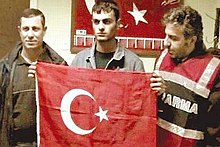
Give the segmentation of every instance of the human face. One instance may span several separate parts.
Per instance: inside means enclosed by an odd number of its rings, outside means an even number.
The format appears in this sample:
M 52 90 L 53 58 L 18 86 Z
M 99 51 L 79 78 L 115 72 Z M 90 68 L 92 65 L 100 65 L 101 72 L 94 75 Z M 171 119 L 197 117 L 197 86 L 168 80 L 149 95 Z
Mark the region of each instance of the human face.
M 171 57 L 171 58 L 184 59 L 193 51 L 194 47 L 194 43 L 195 43 L 192 37 L 188 39 L 185 38 L 183 32 L 183 27 L 178 25 L 175 25 L 171 23 L 167 23 L 169 24 L 166 24 L 165 31 L 166 37 L 164 43 L 165 48 L 167 48 L 169 53 Z
M 96 38 L 97 41 L 103 42 L 115 39 L 116 34 L 119 27 L 119 21 L 116 21 L 116 20 L 113 9 L 110 13 L 105 12 L 102 10 L 100 14 L 93 12 L 92 19 L 92 23 L 94 34 Z
M 46 27 L 43 27 L 42 20 L 41 16 L 37 16 L 29 18 L 22 17 L 21 20 L 21 24 L 18 28 L 20 35 L 21 40 L 25 49 L 38 49 L 42 47 L 43 39 L 44 36 L 46 31 Z

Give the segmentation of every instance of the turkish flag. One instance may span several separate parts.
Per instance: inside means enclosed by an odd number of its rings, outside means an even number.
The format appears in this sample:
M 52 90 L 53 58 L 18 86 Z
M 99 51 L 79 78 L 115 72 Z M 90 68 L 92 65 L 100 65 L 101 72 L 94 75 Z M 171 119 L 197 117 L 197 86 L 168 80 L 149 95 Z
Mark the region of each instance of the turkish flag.
M 164 38 L 165 36 L 164 32 L 164 28 L 161 24 L 161 20 L 164 13 L 168 11 L 170 8 L 177 7 L 180 3 L 180 1 L 170 2 L 165 2 L 165 0 L 116 0 L 120 9 L 122 26 L 118 33 L 118 36 L 127 37 L 133 37 L 156 38 Z M 95 2 L 95 0 L 76 0 L 75 5 L 76 5 L 75 10 L 75 29 L 78 30 L 86 30 L 88 35 L 89 34 L 93 34 L 92 25 L 91 21 L 87 21 L 92 19 L 91 13 L 91 9 Z
M 156 99 L 156 94 L 150 89 L 150 78 L 151 74 L 134 72 L 123 72 L 110 70 L 73 68 L 74 67 L 38 62 L 37 66 L 38 102 L 38 144 L 42 147 L 115 147 L 131 147 L 135 146 L 140 147 L 152 147 L 156 146 L 156 126 L 157 122 Z

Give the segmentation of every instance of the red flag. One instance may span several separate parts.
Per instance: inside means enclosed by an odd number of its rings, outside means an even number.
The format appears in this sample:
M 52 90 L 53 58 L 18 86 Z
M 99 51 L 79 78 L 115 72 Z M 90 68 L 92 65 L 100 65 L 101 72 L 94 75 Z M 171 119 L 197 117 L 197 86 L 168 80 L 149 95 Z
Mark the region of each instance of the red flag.
M 156 115 L 156 95 L 151 91 L 149 79 L 151 75 L 146 73 L 130 72 L 122 72 L 103 70 L 83 69 L 79 69 L 71 67 L 51 64 L 39 62 L 37 65 L 38 88 L 39 106 L 38 110 L 39 115 L 38 124 L 39 136 L 38 140 L 41 147 L 62 147 L 66 146 L 83 147 L 110 147 L 114 146 L 121 147 L 131 147 L 135 146 L 152 147 L 156 146 L 156 126 L 157 122 Z
M 167 0 L 169 1 L 163 0 L 117 0 L 121 13 L 121 21 L 123 26 L 122 27 L 118 32 L 118 36 L 127 37 L 133 37 L 156 38 L 163 38 L 165 37 L 163 25 L 162 27 L 161 22 L 162 17 L 166 11 L 167 12 L 170 8 L 176 7 L 181 3 L 180 0 Z M 95 2 L 95 0 L 76 0 L 75 15 L 75 29 L 78 30 L 86 30 L 87 34 L 93 34 L 92 28 L 92 24 L 87 21 L 92 19 L 91 14 L 91 9 Z

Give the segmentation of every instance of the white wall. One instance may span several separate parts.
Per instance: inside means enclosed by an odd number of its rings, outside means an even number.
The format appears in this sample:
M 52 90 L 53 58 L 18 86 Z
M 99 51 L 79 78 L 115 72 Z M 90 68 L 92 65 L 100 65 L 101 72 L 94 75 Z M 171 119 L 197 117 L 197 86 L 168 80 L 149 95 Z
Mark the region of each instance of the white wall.
M 186 0 L 184 1 L 185 5 L 188 5 L 197 10 L 202 16 L 204 31 L 204 42 L 207 47 L 207 48 L 215 46 L 214 45 L 213 41 L 214 37 L 214 32 L 215 20 L 212 19 L 213 18 L 215 19 L 216 17 L 216 8 L 220 8 L 220 0 Z
M 44 14 L 46 18 L 46 25 L 48 26 L 46 34 L 44 40 L 47 43 L 59 54 L 69 63 L 72 61 L 73 57 L 70 52 L 71 32 L 71 14 L 72 0 L 30 0 L 30 7 L 32 7 L 40 9 Z
M 139 58 L 143 61 L 145 70 L 147 72 L 152 72 L 154 70 L 154 66 L 156 58 L 141 58 L 143 57 Z

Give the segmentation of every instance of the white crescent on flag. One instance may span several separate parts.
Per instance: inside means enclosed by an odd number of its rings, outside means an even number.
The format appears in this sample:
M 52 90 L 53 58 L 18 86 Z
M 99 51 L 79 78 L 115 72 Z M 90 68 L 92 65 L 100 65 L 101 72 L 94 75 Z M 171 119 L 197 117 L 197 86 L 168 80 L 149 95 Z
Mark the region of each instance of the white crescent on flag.
M 89 130 L 85 130 L 77 126 L 74 122 L 71 116 L 70 110 L 72 101 L 78 96 L 81 95 L 85 95 L 89 97 L 93 100 L 95 101 L 95 99 L 89 92 L 82 89 L 73 89 L 69 91 L 63 96 L 63 97 L 60 108 L 61 114 L 62 119 L 67 128 L 73 132 L 80 135 L 86 135 L 91 133 L 97 128 L 95 127 Z M 103 119 L 108 120 L 107 114 L 108 110 L 103 111 L 101 107 L 99 107 L 99 112 L 95 113 L 96 116 L 100 117 L 100 123 Z
M 95 101 L 94 97 L 88 92 L 84 90 L 80 89 L 73 89 L 69 91 L 68 91 L 64 96 L 61 102 L 61 108 L 60 106 L 61 116 L 63 121 L 67 128 L 73 132 L 80 135 L 84 135 L 92 133 L 96 128 L 96 127 L 93 128 L 89 130 L 86 130 L 82 129 L 76 125 L 72 119 L 70 111 L 71 106 L 71 102 L 78 96 L 81 95 L 85 95 L 89 97 L 93 100 Z

